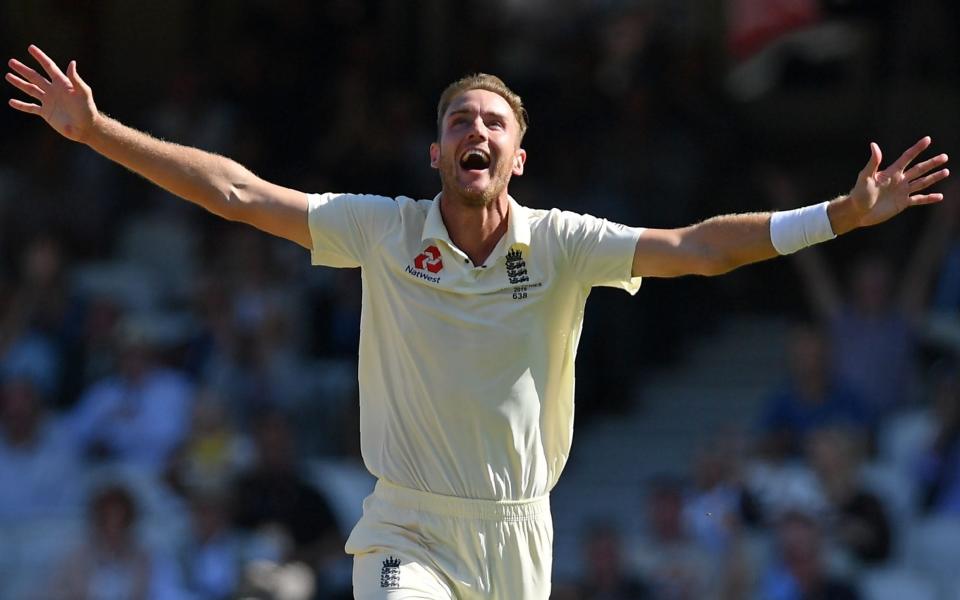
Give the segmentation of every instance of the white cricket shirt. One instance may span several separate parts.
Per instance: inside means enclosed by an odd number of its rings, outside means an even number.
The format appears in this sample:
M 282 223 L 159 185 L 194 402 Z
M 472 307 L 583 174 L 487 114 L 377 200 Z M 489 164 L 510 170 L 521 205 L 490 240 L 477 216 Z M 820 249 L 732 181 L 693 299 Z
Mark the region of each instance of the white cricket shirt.
M 641 231 L 587 215 L 524 208 L 511 199 L 507 231 L 484 265 L 475 266 L 450 240 L 439 209 L 439 196 L 432 200 L 345 194 L 309 195 L 309 226 L 313 242 L 312 263 L 337 267 L 362 267 L 363 286 L 359 365 L 361 451 L 366 466 L 374 476 L 407 488 L 473 499 L 520 500 L 544 495 L 554 487 L 566 462 L 572 440 L 574 408 L 574 361 L 580 336 L 586 298 L 594 285 L 616 286 L 636 294 L 641 278 L 631 278 L 632 258 Z

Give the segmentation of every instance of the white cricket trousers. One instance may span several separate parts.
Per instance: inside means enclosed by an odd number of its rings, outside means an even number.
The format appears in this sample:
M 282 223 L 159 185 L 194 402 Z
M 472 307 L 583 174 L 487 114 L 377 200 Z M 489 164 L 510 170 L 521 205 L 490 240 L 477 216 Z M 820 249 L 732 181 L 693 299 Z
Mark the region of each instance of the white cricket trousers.
M 473 500 L 440 495 L 404 488 L 379 480 L 372 495 L 365 499 L 362 517 L 347 540 L 346 551 L 354 556 L 353 577 L 354 595 L 357 600 L 406 600 L 410 599 L 451 600 L 495 599 L 506 600 L 547 600 L 550 593 L 553 531 L 548 496 L 520 501 Z

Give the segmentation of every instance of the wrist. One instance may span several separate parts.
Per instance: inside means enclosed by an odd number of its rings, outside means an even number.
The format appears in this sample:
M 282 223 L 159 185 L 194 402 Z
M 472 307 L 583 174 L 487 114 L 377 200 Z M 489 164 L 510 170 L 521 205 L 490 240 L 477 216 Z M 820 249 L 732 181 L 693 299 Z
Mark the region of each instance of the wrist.
M 832 229 L 836 235 L 842 235 L 859 227 L 862 215 L 850 195 L 842 195 L 830 201 L 827 207 L 827 214 L 829 218 Z
M 93 149 L 96 150 L 100 141 L 101 141 L 107 127 L 109 118 L 96 111 L 92 117 L 90 123 L 82 135 L 77 141 L 84 144 Z
M 775 212 L 770 215 L 769 227 L 770 231 L 770 242 L 779 255 L 791 254 L 806 247 L 835 238 L 836 234 L 833 229 L 828 214 L 829 201 L 796 209 Z

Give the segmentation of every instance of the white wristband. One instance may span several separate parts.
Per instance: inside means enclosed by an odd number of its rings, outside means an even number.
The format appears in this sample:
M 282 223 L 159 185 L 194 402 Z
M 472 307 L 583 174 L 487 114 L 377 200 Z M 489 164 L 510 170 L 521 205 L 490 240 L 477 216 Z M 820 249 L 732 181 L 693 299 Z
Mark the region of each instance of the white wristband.
M 772 244 L 780 255 L 790 254 L 814 244 L 830 240 L 836 237 L 831 226 L 827 211 L 829 202 L 822 203 L 797 209 L 772 213 L 770 221 L 770 236 Z

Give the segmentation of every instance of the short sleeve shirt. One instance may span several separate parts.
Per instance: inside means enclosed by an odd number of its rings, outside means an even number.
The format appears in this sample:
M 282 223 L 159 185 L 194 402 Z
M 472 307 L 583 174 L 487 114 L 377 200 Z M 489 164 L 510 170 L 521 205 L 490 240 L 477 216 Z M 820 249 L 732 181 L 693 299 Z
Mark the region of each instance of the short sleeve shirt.
M 510 199 L 507 231 L 484 264 L 476 266 L 450 239 L 439 210 L 440 197 L 430 200 L 346 194 L 309 195 L 309 219 L 313 264 L 340 267 L 361 267 L 363 285 L 359 364 L 361 454 L 372 475 L 405 487 L 441 494 L 475 499 L 520 500 L 544 495 L 553 488 L 566 462 L 572 439 L 574 407 L 574 361 L 581 330 L 586 299 L 593 286 L 614 286 L 636 294 L 641 280 L 630 276 L 634 249 L 642 230 L 571 212 L 527 209 Z

